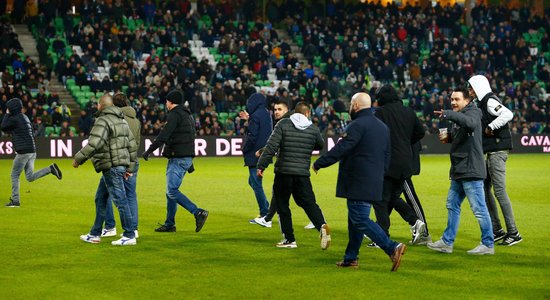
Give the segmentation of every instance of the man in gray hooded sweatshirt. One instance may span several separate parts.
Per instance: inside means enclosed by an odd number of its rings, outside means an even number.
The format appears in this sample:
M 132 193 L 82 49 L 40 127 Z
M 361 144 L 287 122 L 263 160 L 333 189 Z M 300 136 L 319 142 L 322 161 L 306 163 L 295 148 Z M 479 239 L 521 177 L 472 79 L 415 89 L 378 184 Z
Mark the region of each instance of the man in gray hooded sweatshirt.
M 469 86 L 469 93 L 472 98 L 477 98 L 476 102 L 482 113 L 483 147 L 483 151 L 486 156 L 487 176 L 484 182 L 485 198 L 492 222 L 495 242 L 501 240 L 500 245 L 511 246 L 521 242 L 522 238 L 517 229 L 511 202 L 506 190 L 506 162 L 508 157 L 508 153 L 512 148 L 511 132 L 508 124 L 513 118 L 513 114 L 507 107 L 503 105 L 499 98 L 493 93 L 488 79 L 482 75 L 474 75 L 468 80 Z M 507 232 L 503 230 L 499 216 L 495 200 L 491 191 L 493 186 L 494 194 L 500 205 L 506 226 Z
M 280 120 L 275 127 L 259 159 L 257 166 L 257 175 L 263 178 L 263 172 L 271 162 L 273 157 L 277 154 L 277 160 L 275 164 L 275 175 L 273 187 L 273 192 L 278 206 L 277 211 L 279 215 L 281 229 L 284 236 L 283 240 L 275 245 L 280 248 L 297 248 L 292 225 L 291 212 L 289 206 L 289 201 L 291 194 L 297 205 L 302 207 L 319 232 L 320 230 L 321 248 L 324 250 L 328 248 L 331 240 L 330 231 L 320 208 L 317 204 L 310 180 L 310 170 L 312 150 L 321 150 L 324 146 L 324 141 L 318 128 L 308 119 L 311 113 L 309 105 L 304 102 L 298 102 L 295 108 L 295 113 L 288 118 Z

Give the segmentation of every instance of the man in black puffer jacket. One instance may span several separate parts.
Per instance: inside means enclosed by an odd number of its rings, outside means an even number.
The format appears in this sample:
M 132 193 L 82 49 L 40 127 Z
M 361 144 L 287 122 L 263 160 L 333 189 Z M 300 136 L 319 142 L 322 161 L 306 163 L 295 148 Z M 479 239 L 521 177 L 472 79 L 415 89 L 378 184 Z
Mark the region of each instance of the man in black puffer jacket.
M 35 173 L 34 170 L 34 162 L 36 158 L 36 150 L 31 123 L 27 116 L 22 113 L 22 101 L 16 97 L 7 102 L 7 110 L 1 124 L 1 130 L 7 132 L 11 132 L 13 145 L 16 153 L 11 173 L 12 189 L 10 201 L 5 207 L 20 207 L 20 175 L 24 168 L 27 181 L 31 182 L 49 174 L 54 174 L 58 179 L 62 179 L 62 174 L 55 162 L 48 167 L 42 169 Z
M 164 224 L 154 230 L 157 232 L 176 232 L 175 217 L 178 204 L 194 215 L 196 222 L 196 227 L 195 231 L 199 232 L 203 226 L 208 216 L 208 211 L 199 208 L 186 196 L 178 190 L 181 185 L 184 177 L 187 172 L 191 173 L 194 170 L 193 165 L 193 158 L 195 154 L 194 139 L 195 141 L 195 133 L 194 120 L 189 110 L 182 105 L 184 95 L 181 90 L 175 89 L 168 93 L 166 97 L 166 106 L 169 111 L 166 124 L 155 140 L 151 145 L 143 154 L 143 158 L 147 160 L 151 153 L 164 144 L 163 156 L 168 158 L 168 162 L 166 174 L 167 180 L 167 216 Z
M 263 171 L 267 168 L 275 154 L 277 154 L 277 160 L 275 164 L 275 176 L 273 190 L 277 205 L 277 211 L 279 215 L 281 229 L 284 236 L 284 240 L 275 245 L 280 248 L 296 248 L 297 246 L 293 232 L 291 214 L 289 203 L 290 196 L 293 196 L 298 206 L 302 207 L 315 226 L 321 233 L 321 249 L 326 250 L 330 244 L 330 231 L 320 208 L 317 204 L 310 180 L 310 169 L 312 150 L 321 150 L 324 146 L 324 141 L 318 128 L 308 119 L 310 115 L 310 108 L 305 102 L 299 102 L 295 108 L 295 113 L 288 118 L 279 121 L 270 137 L 258 162 L 257 171 L 259 177 L 263 177 Z

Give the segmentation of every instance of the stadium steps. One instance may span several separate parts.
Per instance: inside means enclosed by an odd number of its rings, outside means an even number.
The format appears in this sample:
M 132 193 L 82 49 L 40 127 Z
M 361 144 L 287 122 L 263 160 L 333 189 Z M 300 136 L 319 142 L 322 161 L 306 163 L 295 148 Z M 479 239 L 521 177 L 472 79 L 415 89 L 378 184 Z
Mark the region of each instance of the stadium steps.
M 281 41 L 285 40 L 290 41 L 290 45 L 293 56 L 294 54 L 298 60 L 303 66 L 307 66 L 307 61 L 304 57 L 302 51 L 301 53 L 301 49 L 296 43 L 288 34 L 285 30 L 280 29 L 276 29 L 276 31 L 279 37 L 279 41 Z
M 27 25 L 19 24 L 18 25 L 14 25 L 14 29 L 18 36 L 19 41 L 23 49 L 26 56 L 30 56 L 34 62 L 38 62 L 39 60 L 38 52 L 36 48 L 36 42 L 32 35 L 28 30 Z

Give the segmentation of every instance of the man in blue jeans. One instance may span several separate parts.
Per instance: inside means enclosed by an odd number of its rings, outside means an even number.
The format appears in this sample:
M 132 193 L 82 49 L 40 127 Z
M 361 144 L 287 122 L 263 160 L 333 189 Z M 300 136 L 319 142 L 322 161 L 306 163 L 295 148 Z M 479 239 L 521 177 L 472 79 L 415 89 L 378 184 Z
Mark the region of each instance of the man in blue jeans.
M 481 111 L 472 101 L 467 90 L 463 89 L 456 89 L 451 96 L 451 102 L 452 110 L 433 111 L 443 120 L 448 120 L 454 123 L 453 129 L 450 135 L 441 132 L 439 138 L 442 143 L 452 143 L 450 154 L 451 163 L 450 174 L 451 184 L 447 199 L 448 219 L 447 226 L 441 239 L 433 243 L 428 243 L 427 247 L 433 250 L 445 253 L 452 253 L 454 243 L 457 233 L 460 219 L 461 205 L 466 196 L 473 212 L 479 224 L 481 231 L 481 244 L 466 253 L 473 255 L 494 255 L 494 241 L 491 221 L 485 201 L 483 180 L 486 176 L 486 170 L 483 155 L 482 138 Z
M 135 140 L 137 147 L 139 148 L 141 137 L 141 127 L 140 122 L 136 117 L 136 111 L 131 106 L 125 94 L 119 92 L 113 95 L 113 102 L 115 106 L 120 108 Z M 136 239 L 139 237 L 137 227 L 138 229 L 138 209 L 136 188 L 139 165 L 139 162 L 136 158 L 134 170 L 132 174 L 133 175 L 124 180 L 124 187 L 134 222 L 135 232 Z M 106 210 L 105 225 L 101 235 L 101 237 L 109 237 L 116 236 L 116 227 L 111 200 L 109 200 L 107 204 Z
M 6 204 L 6 207 L 20 207 L 20 175 L 24 169 L 27 181 L 31 182 L 47 175 L 51 173 L 61 180 L 62 176 L 61 171 L 55 163 L 51 164 L 50 166 L 34 172 L 34 162 L 36 158 L 36 148 L 33 136 L 33 132 L 31 123 L 27 116 L 21 112 L 23 105 L 21 100 L 17 98 L 13 98 L 6 103 L 7 109 L 6 114 L 2 120 L 1 126 L 1 130 L 12 134 L 12 140 L 14 149 L 16 153 L 11 173 L 12 190 L 11 195 L 10 202 Z
M 348 125 L 342 139 L 329 151 L 320 157 L 313 165 L 313 169 L 316 173 L 321 168 L 325 168 L 340 160 L 336 192 L 336 197 L 347 198 L 348 214 L 348 229 L 349 239 L 343 260 L 337 263 L 337 267 L 343 267 L 358 268 L 358 254 L 364 235 L 368 236 L 375 243 L 389 256 L 392 261 L 391 271 L 395 271 L 399 268 L 402 256 L 405 252 L 406 245 L 392 241 L 380 226 L 370 219 L 369 215 L 373 202 L 383 202 L 382 196 L 385 171 L 389 168 L 391 151 L 389 129 L 383 122 L 374 116 L 371 110 L 371 97 L 365 93 L 357 93 L 352 97 L 350 105 L 350 115 L 353 121 Z
M 245 135 L 243 148 L 244 164 L 249 168 L 249 177 L 248 182 L 254 192 L 259 208 L 260 217 L 267 215 L 269 211 L 269 203 L 264 192 L 262 182 L 262 178 L 257 175 L 257 169 L 258 157 L 256 157 L 256 152 L 265 146 L 271 134 L 273 126 L 271 117 L 266 107 L 266 97 L 262 94 L 256 93 L 251 95 L 247 102 L 247 112 L 241 112 L 239 116 L 243 119 L 248 119 L 248 124 Z M 253 217 L 249 222 L 253 224 L 256 223 Z
M 109 196 L 118 208 L 122 227 L 124 231 L 123 235 L 119 240 L 113 241 L 112 245 L 121 246 L 136 245 L 134 221 L 128 202 L 124 187 L 124 180 L 132 176 L 137 155 L 137 145 L 121 110 L 113 105 L 112 95 L 106 94 L 100 98 L 98 105 L 99 114 L 90 133 L 87 145 L 74 155 L 73 167 L 77 168 L 88 160 L 92 160 L 96 172 L 103 172 L 96 193 L 95 199 L 96 209 L 96 217 L 93 225 L 89 233 L 79 237 L 83 242 L 96 244 L 102 240 L 100 236 L 105 217 Z
M 166 124 L 155 140 L 143 154 L 143 158 L 147 161 L 151 153 L 164 144 L 163 156 L 168 158 L 168 162 L 166 174 L 167 182 L 166 181 L 167 212 L 166 221 L 154 230 L 157 232 L 176 232 L 175 219 L 178 204 L 194 215 L 196 223 L 195 231 L 199 232 L 202 228 L 208 216 L 208 211 L 197 207 L 188 197 L 179 191 L 179 189 L 187 172 L 191 173 L 194 171 L 193 160 L 195 153 L 194 143 L 195 139 L 195 129 L 194 120 L 188 108 L 183 106 L 184 96 L 183 91 L 175 88 L 166 95 L 166 106 L 169 111 Z

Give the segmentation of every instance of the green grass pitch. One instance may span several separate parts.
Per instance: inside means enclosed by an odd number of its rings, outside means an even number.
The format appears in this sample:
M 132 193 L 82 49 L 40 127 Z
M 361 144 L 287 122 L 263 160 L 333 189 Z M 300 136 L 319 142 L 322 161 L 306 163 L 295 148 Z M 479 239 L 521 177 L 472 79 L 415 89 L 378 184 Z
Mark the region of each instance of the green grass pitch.
M 337 165 L 312 175 L 312 181 L 317 200 L 332 230 L 332 246 L 326 251 L 320 250 L 318 232 L 302 229 L 308 222 L 305 213 L 297 205 L 292 206 L 298 249 L 278 249 L 273 246 L 281 237 L 276 219 L 271 230 L 247 222 L 259 213 L 253 193 L 247 182 L 248 173 L 240 158 L 195 158 L 196 173 L 186 175 L 181 190 L 201 207 L 211 212 L 201 233 L 194 233 L 194 217 L 180 207 L 176 219 L 177 233 L 155 233 L 154 228 L 165 219 L 165 177 L 166 159 L 158 158 L 142 161 L 138 179 L 139 223 L 140 236 L 136 247 L 117 247 L 109 245 L 112 238 L 103 238 L 100 244 L 88 244 L 79 240 L 79 235 L 89 232 L 94 216 L 94 196 L 99 177 L 89 162 L 77 169 L 71 168 L 71 160 L 56 160 L 63 172 L 63 181 L 51 176 L 29 183 L 21 176 L 21 209 L 0 207 L 0 299 L 86 298 L 101 299 L 271 299 L 383 299 L 390 298 L 425 299 L 550 298 L 550 202 L 549 198 L 550 156 L 542 154 L 530 155 L 512 154 L 508 161 L 508 191 L 513 203 L 517 225 L 524 239 L 523 243 L 510 247 L 497 246 L 495 255 L 482 257 L 469 256 L 465 252 L 479 244 L 480 230 L 467 202 L 463 204 L 461 221 L 453 255 L 437 253 L 422 246 L 410 246 L 397 273 L 390 273 L 391 261 L 381 250 L 362 247 L 358 270 L 338 269 L 334 264 L 342 258 L 347 242 L 347 214 L 344 199 L 335 198 Z M 447 215 L 445 200 L 449 185 L 448 175 L 449 159 L 447 155 L 422 156 L 422 174 L 413 178 L 417 192 L 421 199 L 433 238 L 438 239 L 445 227 Z M 0 165 L 0 199 L 7 204 L 10 193 L 11 160 L 1 160 Z M 409 227 L 396 213 L 392 213 L 392 239 L 405 242 L 410 239 Z M 266 195 L 270 198 L 274 172 L 271 165 L 264 180 Z M 47 166 L 51 161 L 42 159 L 36 161 L 36 169 Z M 122 231 L 117 217 L 117 229 Z

